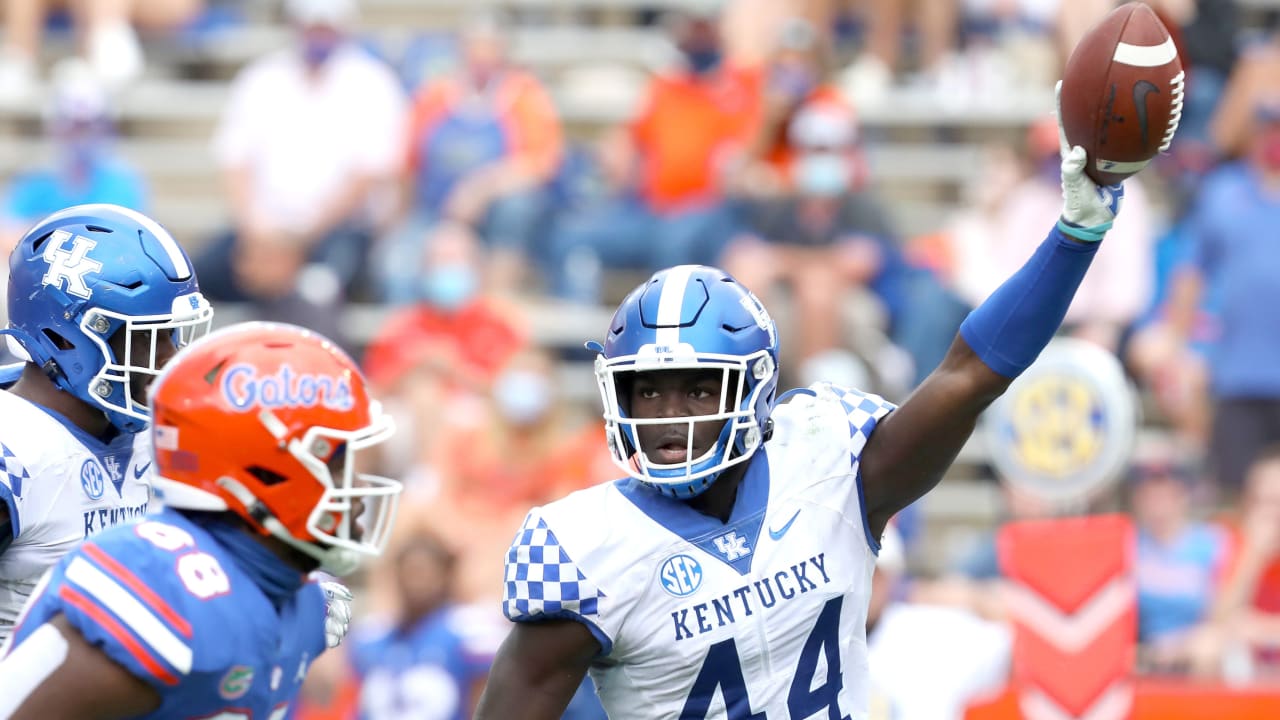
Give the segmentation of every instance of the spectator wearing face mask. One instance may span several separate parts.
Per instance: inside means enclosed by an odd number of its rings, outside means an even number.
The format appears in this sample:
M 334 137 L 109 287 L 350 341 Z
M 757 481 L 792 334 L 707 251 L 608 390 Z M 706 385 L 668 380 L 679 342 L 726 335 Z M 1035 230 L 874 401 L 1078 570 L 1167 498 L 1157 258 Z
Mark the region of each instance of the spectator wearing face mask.
M 23 233 L 37 220 L 65 207 L 89 203 L 112 203 L 144 212 L 148 210 L 149 192 L 139 172 L 115 153 L 112 143 L 113 128 L 107 94 L 84 60 L 73 58 L 60 62 L 53 71 L 51 101 L 45 116 L 45 132 L 51 143 L 52 156 L 46 164 L 21 171 L 13 177 L 0 205 L 0 256 L 6 257 Z M 0 272 L 0 298 L 4 297 L 8 274 Z M 0 325 L 4 322 L 4 302 L 0 299 Z M 7 357 L 0 345 L 0 362 Z
M 747 213 L 746 231 L 736 238 L 720 260 L 728 271 L 767 302 L 781 285 L 790 295 L 795 336 L 792 346 L 800 363 L 843 346 L 841 314 L 849 291 L 858 288 L 877 288 L 890 286 L 896 257 L 886 210 L 868 189 L 854 115 L 848 107 L 838 101 L 819 98 L 808 101 L 788 124 L 787 162 L 783 168 L 793 189 L 781 196 L 756 198 Z
M 558 114 L 549 94 L 535 75 L 514 65 L 506 55 L 510 40 L 503 14 L 485 11 L 468 19 L 459 35 L 460 67 L 428 82 L 414 97 L 401 177 L 403 212 L 402 227 L 386 239 L 381 266 L 387 298 L 398 303 L 407 299 L 412 278 L 405 275 L 406 260 L 420 256 L 422 231 L 443 219 L 470 225 L 487 248 L 485 271 L 495 289 L 515 290 L 526 280 L 522 271 L 535 254 L 548 202 L 546 185 L 562 159 L 562 131 Z
M 777 34 L 773 52 L 763 70 L 760 117 L 741 164 L 730 180 L 733 193 L 755 197 L 777 196 L 796 189 L 797 173 L 804 168 L 793 157 L 802 149 L 796 146 L 797 136 L 793 129 L 803 110 L 816 106 L 843 106 L 847 104 L 829 80 L 830 52 L 828 38 L 807 19 L 796 16 L 786 18 Z M 845 121 L 854 133 L 856 119 L 851 109 L 847 109 Z M 828 170 L 828 178 L 844 175 L 845 171 Z M 862 164 L 859 153 L 848 160 Z M 863 175 L 863 167 L 854 167 L 855 174 Z
M 214 137 L 213 150 L 223 174 L 233 226 L 196 260 L 206 294 L 216 299 L 257 303 L 259 313 L 281 319 L 280 314 L 306 311 L 302 325 L 332 325 L 332 307 L 354 291 L 365 264 L 375 219 L 370 210 L 375 190 L 392 182 L 399 161 L 406 102 L 394 72 L 351 40 L 357 16 L 355 0 L 289 0 L 284 5 L 294 33 L 292 45 L 253 61 L 237 75 Z
M 528 348 L 510 357 L 489 385 L 484 422 L 434 428 L 448 437 L 439 467 L 440 483 L 438 494 L 417 511 L 448 535 L 468 538 L 459 562 L 458 593 L 465 600 L 480 601 L 502 588 L 501 568 L 489 561 L 502 555 L 513 531 L 529 508 L 571 491 L 616 477 L 605 447 L 602 425 L 571 413 L 556 389 L 553 358 L 543 350 Z
M 73 57 L 59 63 L 53 73 L 51 99 L 45 115 L 45 131 L 52 144 L 53 155 L 51 165 L 30 169 L 15 176 L 6 194 L 0 228 L 0 250 L 6 255 L 20 236 L 34 221 L 64 207 L 88 203 L 111 203 L 146 212 L 149 193 L 139 173 L 117 155 L 112 145 L 113 126 L 107 94 L 87 64 Z
M 414 302 L 394 312 L 365 351 L 364 369 L 369 380 L 377 386 L 394 392 L 400 380 L 423 364 L 430 364 L 444 372 L 458 389 L 485 394 L 501 368 L 527 344 L 516 309 L 487 292 L 481 278 L 483 258 L 479 242 L 467 227 L 455 223 L 442 223 L 432 229 L 424 240 L 428 252 L 419 268 Z
M 1252 128 L 1242 160 L 1225 164 L 1204 180 L 1184 222 L 1192 247 L 1192 259 L 1174 273 L 1165 315 L 1170 334 L 1165 361 L 1173 363 L 1191 338 L 1204 288 L 1217 289 L 1220 336 L 1208 353 L 1209 392 L 1214 411 L 1208 451 L 1219 489 L 1229 496 L 1240 492 L 1246 469 L 1264 447 L 1280 441 L 1280 362 L 1280 334 L 1275 331 L 1274 308 L 1280 305 L 1280 253 L 1276 249 L 1274 228 L 1280 226 L 1280 98 L 1270 97 L 1255 104 Z
M 551 284 L 554 294 L 583 302 L 599 302 L 602 289 L 598 281 L 582 282 L 583 267 L 650 271 L 685 263 L 712 264 L 732 234 L 734 218 L 725 197 L 729 180 L 741 168 L 746 146 L 754 133 L 760 114 L 760 68 L 736 66 L 723 58 L 717 13 L 701 10 L 684 10 L 670 14 L 667 25 L 683 59 L 677 68 L 653 77 L 623 137 L 627 146 L 616 154 L 628 160 L 626 188 L 615 195 L 560 219 L 553 232 L 548 257 Z

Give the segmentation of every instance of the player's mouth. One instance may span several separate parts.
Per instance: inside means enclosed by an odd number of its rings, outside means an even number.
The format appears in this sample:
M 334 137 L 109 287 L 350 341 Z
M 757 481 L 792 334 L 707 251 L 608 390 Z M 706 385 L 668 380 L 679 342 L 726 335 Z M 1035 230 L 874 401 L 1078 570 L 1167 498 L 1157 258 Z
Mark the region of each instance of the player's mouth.
M 652 461 L 658 464 L 669 465 L 687 462 L 689 455 L 689 447 L 688 438 L 681 436 L 666 436 L 660 440 L 656 447 L 650 454 Z

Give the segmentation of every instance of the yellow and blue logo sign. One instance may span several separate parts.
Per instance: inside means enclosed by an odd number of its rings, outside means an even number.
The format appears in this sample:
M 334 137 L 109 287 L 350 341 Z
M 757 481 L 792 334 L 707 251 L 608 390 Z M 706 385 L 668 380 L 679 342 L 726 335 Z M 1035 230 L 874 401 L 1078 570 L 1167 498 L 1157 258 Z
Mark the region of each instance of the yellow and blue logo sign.
M 1070 503 L 1084 500 L 1121 476 L 1132 449 L 1137 423 L 1136 397 L 1118 360 L 1110 352 L 1085 341 L 1063 338 L 1052 341 L 1036 362 L 993 404 L 984 418 L 985 432 L 993 465 L 1002 479 L 1050 502 Z

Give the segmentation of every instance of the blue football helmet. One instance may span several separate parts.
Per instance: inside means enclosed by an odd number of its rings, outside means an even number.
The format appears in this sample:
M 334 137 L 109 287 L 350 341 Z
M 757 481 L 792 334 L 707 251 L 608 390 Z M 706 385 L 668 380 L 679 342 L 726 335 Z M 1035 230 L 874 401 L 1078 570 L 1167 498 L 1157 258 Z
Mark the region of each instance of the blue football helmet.
M 768 437 L 768 422 L 775 400 L 778 377 L 778 348 L 776 327 L 762 304 L 750 291 L 719 268 L 687 265 L 661 270 L 627 296 L 614 315 L 604 345 L 588 344 L 599 353 L 594 366 L 602 399 L 609 447 L 615 464 L 647 486 L 672 497 L 689 498 L 704 492 L 725 469 L 749 459 Z M 627 373 L 691 369 L 716 369 L 723 370 L 721 412 L 713 415 L 653 418 L 630 418 L 624 396 Z M 639 425 L 667 425 L 687 421 L 689 443 L 684 462 L 669 464 L 652 463 L 640 448 L 636 430 Z M 699 457 L 692 457 L 694 423 L 723 421 L 724 425 L 714 446 Z
M 10 255 L 8 298 L 9 327 L 1 331 L 14 353 L 38 365 L 59 388 L 92 405 L 101 407 L 112 425 L 127 433 L 141 431 L 149 420 L 148 407 L 133 398 L 134 383 L 158 375 L 157 348 L 166 341 L 180 347 L 209 330 L 214 310 L 200 292 L 189 258 L 172 236 L 153 220 L 133 210 L 110 204 L 70 206 L 43 219 L 24 235 Z M 117 332 L 124 332 L 124 353 L 118 358 L 109 343 Z

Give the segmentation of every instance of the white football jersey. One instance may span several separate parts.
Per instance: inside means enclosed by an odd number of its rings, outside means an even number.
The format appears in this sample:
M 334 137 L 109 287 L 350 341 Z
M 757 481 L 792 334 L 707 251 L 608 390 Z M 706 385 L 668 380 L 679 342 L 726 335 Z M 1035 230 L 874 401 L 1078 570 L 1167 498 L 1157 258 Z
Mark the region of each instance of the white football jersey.
M 14 535 L 11 545 L 0 554 L 0 645 L 8 638 L 17 615 L 45 571 L 85 539 L 109 527 L 138 519 L 147 512 L 152 473 L 145 433 L 119 435 L 109 443 L 100 442 L 64 418 L 5 391 L 0 391 L 0 500 L 8 504 Z M 135 456 L 135 441 L 144 451 Z
M 766 720 L 867 717 L 867 672 L 865 622 L 878 542 L 867 529 L 859 474 L 860 454 L 875 424 L 895 407 L 876 396 L 818 383 L 785 399 L 773 410 L 773 436 L 749 463 L 728 522 L 723 523 L 629 479 L 589 488 L 530 512 L 506 559 L 504 612 L 515 622 L 567 617 L 585 623 L 603 647 L 590 672 L 610 718 L 707 718 Z

